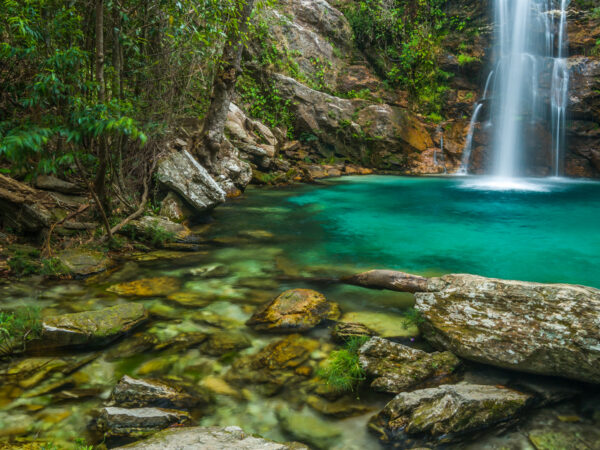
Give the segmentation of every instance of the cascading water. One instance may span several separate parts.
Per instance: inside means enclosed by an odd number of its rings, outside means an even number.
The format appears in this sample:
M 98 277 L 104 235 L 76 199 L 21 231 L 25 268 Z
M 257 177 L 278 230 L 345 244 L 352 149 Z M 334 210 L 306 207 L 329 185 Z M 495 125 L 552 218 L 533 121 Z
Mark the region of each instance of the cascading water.
M 494 67 L 487 79 L 483 98 L 475 107 L 468 134 L 459 175 L 467 173 L 475 127 L 484 100 L 488 102 L 489 123 L 493 124 L 494 134 L 492 139 L 493 163 L 490 173 L 500 178 L 514 178 L 525 174 L 524 162 L 527 150 L 528 134 L 532 132 L 534 124 L 539 123 L 552 131 L 552 173 L 558 177 L 562 172 L 562 162 L 565 143 L 565 127 L 568 97 L 569 74 L 566 60 L 567 54 L 567 9 L 571 0 L 494 0 L 496 21 L 495 50 L 495 62 Z

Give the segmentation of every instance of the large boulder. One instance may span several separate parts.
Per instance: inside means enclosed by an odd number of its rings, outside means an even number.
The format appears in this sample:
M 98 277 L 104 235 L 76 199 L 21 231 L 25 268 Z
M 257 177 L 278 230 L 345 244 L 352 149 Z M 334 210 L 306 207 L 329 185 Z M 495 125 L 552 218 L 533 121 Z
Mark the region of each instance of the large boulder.
M 170 152 L 167 156 L 159 161 L 157 168 L 157 178 L 162 184 L 176 192 L 180 195 L 197 211 L 202 212 L 211 209 L 224 202 L 226 197 L 226 193 L 212 177 L 206 169 L 202 166 L 196 160 L 186 149 L 180 152 L 174 151 Z
M 216 427 L 205 427 L 177 428 L 162 431 L 143 441 L 134 443 L 118 449 L 143 450 L 170 450 L 193 449 L 228 449 L 251 450 L 309 450 L 304 445 L 296 443 L 286 444 L 279 443 L 246 434 L 238 427 L 233 426 L 224 428 Z
M 270 302 L 259 308 L 247 322 L 248 326 L 260 331 L 296 333 L 310 330 L 326 319 L 336 319 L 340 313 L 337 304 L 328 301 L 323 294 L 309 289 L 292 289 L 284 292 Z
M 420 327 L 424 337 L 435 346 L 446 349 L 463 358 L 500 367 L 539 374 L 560 376 L 592 383 L 600 383 L 600 290 L 588 287 L 562 284 L 544 284 L 493 279 L 472 275 L 457 274 L 431 279 L 426 292 L 416 294 L 416 308 L 422 316 Z
M 477 432 L 493 426 L 509 425 L 515 422 L 519 415 L 528 404 L 530 396 L 509 389 L 485 385 L 459 384 L 455 385 L 444 385 L 439 387 L 398 394 L 382 411 L 371 419 L 369 425 L 383 443 L 402 449 L 406 449 L 424 446 L 437 446 L 458 441 Z
M 401 344 L 377 337 L 373 337 L 362 346 L 359 351 L 359 362 L 369 377 L 373 379 L 371 386 L 375 390 L 392 393 L 400 393 L 435 379 L 442 379 L 451 374 L 460 363 L 459 359 L 450 352 L 441 352 L 429 353 L 408 347 Z
M 42 323 L 42 337 L 31 342 L 32 348 L 53 348 L 84 345 L 93 346 L 105 345 L 119 338 L 147 320 L 148 315 L 143 305 L 134 303 L 127 303 L 100 310 L 46 317 Z

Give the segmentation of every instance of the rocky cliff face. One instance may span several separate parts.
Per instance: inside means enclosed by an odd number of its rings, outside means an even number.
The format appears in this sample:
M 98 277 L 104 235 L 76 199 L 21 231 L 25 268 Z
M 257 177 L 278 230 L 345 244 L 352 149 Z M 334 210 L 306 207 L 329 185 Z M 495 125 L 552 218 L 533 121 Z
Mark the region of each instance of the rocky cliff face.
M 343 160 L 373 168 L 417 174 L 453 173 L 460 166 L 471 114 L 475 104 L 481 95 L 490 64 L 493 30 L 491 5 L 489 1 L 451 0 L 446 4 L 446 14 L 466 24 L 460 30 L 452 31 L 445 37 L 437 59 L 438 66 L 449 75 L 442 111 L 445 121 L 434 123 L 418 113 L 418 108 L 409 104 L 407 93 L 388 88 L 369 61 L 375 56 L 359 51 L 353 42 L 351 28 L 342 11 L 345 1 L 305 0 L 283 0 L 273 7 L 262 11 L 257 19 L 267 26 L 269 39 L 287 59 L 286 67 L 276 64 L 259 68 L 260 74 L 286 102 L 293 118 L 294 133 L 300 142 L 286 148 L 293 150 L 283 153 L 298 155 L 296 164 Z M 600 19 L 588 8 L 574 1 L 569 11 L 569 27 L 571 84 L 570 93 L 570 119 L 568 123 L 568 148 L 565 157 L 565 171 L 569 176 L 600 177 L 600 49 L 597 43 L 600 38 Z M 527 164 L 532 168 L 531 175 L 547 175 L 551 166 L 551 132 L 539 124 L 531 130 L 529 146 L 534 149 Z M 489 133 L 480 123 L 475 134 L 471 166 L 474 172 L 483 173 L 488 169 L 491 158 Z M 267 170 L 281 170 L 289 167 L 279 164 Z M 261 50 L 256 46 L 249 51 L 256 53 Z

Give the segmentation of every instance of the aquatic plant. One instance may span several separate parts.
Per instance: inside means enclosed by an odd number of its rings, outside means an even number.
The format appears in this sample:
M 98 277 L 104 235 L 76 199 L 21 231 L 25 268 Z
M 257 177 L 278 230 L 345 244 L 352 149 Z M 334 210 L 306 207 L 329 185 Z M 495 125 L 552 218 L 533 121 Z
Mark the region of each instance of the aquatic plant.
M 23 347 L 27 341 L 39 337 L 42 330 L 42 324 L 40 316 L 40 309 L 37 307 L 23 307 L 10 312 L 0 311 L 0 356 L 8 355 L 14 352 L 19 346 Z
M 342 349 L 331 352 L 325 366 L 318 371 L 317 375 L 326 381 L 327 385 L 338 391 L 343 392 L 355 391 L 358 386 L 366 378 L 365 373 L 359 362 L 358 349 L 370 338 L 367 336 L 353 336 L 348 339 Z

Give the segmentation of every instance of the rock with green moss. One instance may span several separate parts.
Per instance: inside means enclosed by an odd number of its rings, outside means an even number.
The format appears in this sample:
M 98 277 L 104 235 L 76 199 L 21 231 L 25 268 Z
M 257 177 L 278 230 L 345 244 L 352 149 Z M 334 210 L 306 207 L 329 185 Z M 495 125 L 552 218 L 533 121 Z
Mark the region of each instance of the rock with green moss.
M 359 323 L 345 322 L 338 322 L 332 330 L 332 336 L 333 340 L 339 343 L 345 343 L 350 339 L 356 337 L 366 336 L 370 337 L 375 335 L 376 333 L 364 325 Z
M 583 429 L 579 429 L 579 426 L 574 429 L 568 429 L 564 430 L 556 429 L 537 429 L 530 432 L 528 437 L 536 450 L 587 450 L 600 448 L 600 430 Z
M 323 294 L 309 289 L 292 289 L 284 292 L 270 302 L 260 307 L 248 321 L 247 325 L 259 331 L 280 332 L 286 332 L 291 333 L 308 331 L 327 319 L 337 319 L 340 313 L 338 305 L 327 300 Z
M 344 418 L 362 415 L 372 411 L 373 408 L 359 401 L 354 396 L 345 396 L 334 401 L 329 401 L 322 397 L 317 395 L 310 395 L 306 400 L 308 405 L 315 410 L 324 415 L 341 419 Z
M 106 407 L 101 410 L 97 423 L 98 429 L 104 434 L 105 438 L 122 437 L 142 437 L 171 426 L 187 424 L 190 420 L 190 416 L 186 413 L 181 411 L 159 408 L 132 408 Z
M 416 308 L 422 313 L 420 327 L 425 338 L 435 346 L 449 350 L 460 357 L 482 363 L 510 369 L 546 375 L 559 376 L 592 383 L 600 383 L 600 290 L 588 287 L 562 284 L 545 284 L 494 279 L 470 275 L 458 274 L 429 280 L 428 292 L 416 293 Z
M 306 444 L 315 449 L 326 450 L 332 448 L 342 435 L 342 430 L 331 424 L 326 423 L 320 418 L 313 414 L 306 412 L 296 412 L 286 408 L 282 408 L 277 411 L 279 423 L 284 432 L 293 439 Z
M 210 397 L 204 392 L 182 384 L 160 380 L 148 379 L 137 379 L 124 375 L 113 390 L 112 395 L 113 402 L 122 407 L 131 407 L 136 408 L 154 406 L 173 409 L 191 409 L 210 402 Z
M 86 249 L 73 248 L 62 251 L 57 256 L 61 264 L 71 273 L 75 275 L 85 276 L 104 271 L 111 266 L 111 260 L 102 252 Z
M 54 348 L 85 345 L 92 346 L 101 346 L 109 343 L 129 332 L 147 320 L 148 315 L 143 305 L 132 303 L 125 303 L 113 307 L 92 311 L 47 317 L 42 322 L 42 338 L 31 341 L 31 348 Z
M 167 296 L 178 291 L 180 287 L 180 282 L 177 278 L 171 277 L 152 277 L 113 285 L 106 290 L 122 296 L 131 297 L 144 297 Z
M 250 340 L 245 336 L 239 333 L 231 332 L 216 332 L 216 333 L 209 335 L 207 339 L 201 344 L 200 349 L 203 353 L 213 356 L 219 356 L 234 352 L 236 352 L 251 346 Z
M 400 393 L 435 380 L 441 381 L 451 375 L 460 363 L 459 359 L 450 352 L 441 352 L 429 353 L 408 347 L 401 344 L 377 337 L 373 337 L 359 349 L 359 361 L 368 376 L 373 379 L 371 387 L 379 391 L 393 393 Z
M 202 427 L 176 428 L 162 431 L 143 441 L 134 443 L 117 449 L 142 450 L 171 450 L 194 449 L 229 449 L 252 450 L 309 450 L 306 446 L 297 443 L 283 444 L 253 436 L 245 433 L 239 427 L 231 426 L 229 427 Z
M 455 384 L 398 394 L 383 410 L 371 419 L 369 426 L 378 436 L 383 444 L 402 449 L 408 449 L 420 446 L 430 446 L 435 447 L 446 444 L 458 442 L 467 438 L 472 438 L 474 433 L 493 427 L 507 427 L 517 422 L 520 415 L 528 405 L 531 397 L 525 394 L 510 389 L 487 385 Z
M 348 323 L 356 323 L 364 325 L 378 335 L 384 338 L 403 337 L 403 338 L 419 336 L 419 331 L 413 320 L 403 315 L 390 312 L 364 311 L 357 311 L 344 314 L 339 322 Z

